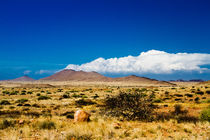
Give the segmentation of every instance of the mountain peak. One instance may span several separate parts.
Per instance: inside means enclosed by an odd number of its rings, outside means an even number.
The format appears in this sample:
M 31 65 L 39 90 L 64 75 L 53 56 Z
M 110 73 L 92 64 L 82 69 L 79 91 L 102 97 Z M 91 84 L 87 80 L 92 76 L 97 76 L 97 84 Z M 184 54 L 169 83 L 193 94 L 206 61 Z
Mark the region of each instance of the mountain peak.
M 36 80 L 26 75 L 23 76 L 12 80 L 10 81 L 34 81 Z

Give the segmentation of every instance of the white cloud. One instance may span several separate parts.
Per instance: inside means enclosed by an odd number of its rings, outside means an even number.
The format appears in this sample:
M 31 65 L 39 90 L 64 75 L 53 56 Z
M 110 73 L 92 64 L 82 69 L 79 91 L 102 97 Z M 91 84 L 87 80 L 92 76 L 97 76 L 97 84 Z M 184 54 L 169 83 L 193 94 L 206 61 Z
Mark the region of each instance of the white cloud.
M 30 70 L 26 70 L 22 73 L 25 75 L 29 74 L 30 73 L 32 72 Z
M 194 53 L 169 53 L 162 51 L 155 50 L 151 50 L 149 51 L 140 53 L 140 55 L 138 56 L 131 56 L 116 58 L 105 59 L 103 58 L 99 58 L 91 62 L 80 65 L 69 64 L 65 69 L 81 70 L 86 71 L 95 71 L 101 73 L 134 73 L 138 74 L 147 73 L 153 73 L 158 74 L 171 73 L 179 71 L 197 71 L 201 73 L 205 71 L 209 71 L 209 69 L 207 68 L 201 68 L 202 65 L 209 65 L 210 63 L 210 54 Z
M 56 70 L 38 70 L 40 71 L 36 71 L 35 74 L 40 74 L 38 75 L 47 74 L 52 74 L 58 71 Z

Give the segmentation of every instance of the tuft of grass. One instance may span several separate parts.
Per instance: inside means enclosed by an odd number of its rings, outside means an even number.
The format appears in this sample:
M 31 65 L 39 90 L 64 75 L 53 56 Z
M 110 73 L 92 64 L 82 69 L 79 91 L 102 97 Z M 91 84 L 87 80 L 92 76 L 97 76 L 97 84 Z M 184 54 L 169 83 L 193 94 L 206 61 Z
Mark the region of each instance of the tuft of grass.
M 200 113 L 200 117 L 201 121 L 206 121 L 210 122 L 210 106 L 209 108 L 202 110 L 201 115 Z
M 46 120 L 38 123 L 38 127 L 41 129 L 46 129 L 50 130 L 51 129 L 55 129 L 56 127 L 55 123 L 54 122 L 49 120 Z

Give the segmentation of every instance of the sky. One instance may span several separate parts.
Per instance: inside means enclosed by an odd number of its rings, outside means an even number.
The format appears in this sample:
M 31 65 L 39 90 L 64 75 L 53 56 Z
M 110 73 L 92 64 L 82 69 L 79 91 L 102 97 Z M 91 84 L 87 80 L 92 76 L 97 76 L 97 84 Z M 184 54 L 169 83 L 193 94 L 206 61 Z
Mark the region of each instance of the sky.
M 133 74 L 161 80 L 186 79 L 199 79 L 210 80 L 210 5 L 210 0 L 111 0 L 12 0 L 2 0 L 0 3 L 0 80 L 11 79 L 26 75 L 36 79 L 42 78 L 50 75 L 65 68 L 70 69 L 90 71 L 96 71 L 104 75 L 113 77 L 122 76 Z

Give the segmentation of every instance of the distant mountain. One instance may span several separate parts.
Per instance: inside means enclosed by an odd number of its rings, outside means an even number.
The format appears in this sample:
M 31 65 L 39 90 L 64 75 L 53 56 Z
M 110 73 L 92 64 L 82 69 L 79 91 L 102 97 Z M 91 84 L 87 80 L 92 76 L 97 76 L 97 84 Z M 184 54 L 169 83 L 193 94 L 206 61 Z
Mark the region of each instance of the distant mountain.
M 176 80 L 169 80 L 172 82 L 204 82 L 204 80 L 200 79 L 195 79 L 187 80 L 180 79 Z
M 128 76 L 124 77 L 113 78 L 104 76 L 96 72 L 93 72 L 77 71 L 69 69 L 66 69 L 47 77 L 39 80 L 57 81 L 85 81 L 89 82 L 93 81 L 106 82 L 131 82 L 145 84 L 149 84 L 162 85 L 169 86 L 176 85 L 171 83 L 168 82 L 155 80 L 156 79 L 150 79 L 145 77 L 141 77 L 133 75 Z
M 61 71 L 57 73 L 56 73 L 51 76 L 41 79 L 39 80 L 43 80 L 58 81 L 108 81 L 112 79 L 108 77 L 106 77 L 96 72 L 91 72 L 77 71 L 69 69 L 66 69 Z
M 24 75 L 26 76 L 23 76 L 9 81 L 34 81 L 36 80 L 31 78 L 31 77 Z

